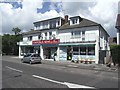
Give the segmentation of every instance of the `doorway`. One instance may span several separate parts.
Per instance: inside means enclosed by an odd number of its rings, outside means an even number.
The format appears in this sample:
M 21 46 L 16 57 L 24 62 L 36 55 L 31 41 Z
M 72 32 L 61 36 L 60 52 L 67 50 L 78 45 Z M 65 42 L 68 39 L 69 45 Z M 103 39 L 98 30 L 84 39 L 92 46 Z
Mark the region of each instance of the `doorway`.
M 57 47 L 44 47 L 43 49 L 44 59 L 53 59 L 54 57 L 54 53 L 57 53 Z

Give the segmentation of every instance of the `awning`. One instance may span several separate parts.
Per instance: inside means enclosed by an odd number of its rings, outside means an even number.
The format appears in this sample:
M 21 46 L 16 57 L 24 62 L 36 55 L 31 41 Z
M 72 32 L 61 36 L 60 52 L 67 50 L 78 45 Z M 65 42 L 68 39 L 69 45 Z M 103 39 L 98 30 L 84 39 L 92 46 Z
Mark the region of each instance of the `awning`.
M 68 43 L 66 44 L 59 44 L 59 46 L 95 46 L 95 44 L 87 44 L 75 43 Z

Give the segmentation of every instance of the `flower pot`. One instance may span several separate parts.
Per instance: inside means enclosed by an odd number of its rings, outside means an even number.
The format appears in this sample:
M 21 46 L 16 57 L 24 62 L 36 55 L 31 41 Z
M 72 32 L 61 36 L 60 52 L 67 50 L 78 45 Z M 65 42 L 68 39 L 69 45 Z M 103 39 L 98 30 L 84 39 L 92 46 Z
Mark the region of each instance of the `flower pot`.
M 92 61 L 88 62 L 91 64 L 92 64 Z
M 85 64 L 88 64 L 88 61 L 85 61 Z
M 79 61 L 82 63 L 83 63 L 83 61 Z

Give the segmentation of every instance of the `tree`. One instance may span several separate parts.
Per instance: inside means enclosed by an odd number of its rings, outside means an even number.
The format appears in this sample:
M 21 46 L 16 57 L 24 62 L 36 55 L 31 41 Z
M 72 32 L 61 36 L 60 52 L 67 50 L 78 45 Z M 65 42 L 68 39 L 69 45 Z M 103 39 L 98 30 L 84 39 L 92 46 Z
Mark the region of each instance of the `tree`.
M 18 43 L 21 39 L 22 41 L 22 35 L 20 33 L 21 30 L 18 28 L 14 28 L 11 30 L 15 32 L 15 35 L 5 34 L 2 36 L 2 52 L 8 55 L 12 55 L 10 54 L 14 55 L 18 55 L 19 50 L 19 46 L 17 45 L 17 41 Z
M 2 54 L 2 36 L 0 34 L 0 54 Z
M 21 28 L 20 30 L 17 26 L 16 28 L 13 28 L 12 30 L 15 34 L 16 35 L 20 34 L 21 30 Z

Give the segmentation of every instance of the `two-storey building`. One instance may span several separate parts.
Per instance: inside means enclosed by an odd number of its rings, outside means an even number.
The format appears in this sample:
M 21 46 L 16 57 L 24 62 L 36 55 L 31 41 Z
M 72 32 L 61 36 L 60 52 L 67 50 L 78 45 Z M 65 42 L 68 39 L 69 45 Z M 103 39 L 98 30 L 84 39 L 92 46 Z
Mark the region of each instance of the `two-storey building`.
M 28 31 L 30 32 L 23 33 L 23 42 L 22 40 L 19 44 L 19 57 L 22 57 L 22 54 L 27 53 L 39 53 L 42 58 L 45 59 L 53 60 L 53 56 L 56 51 L 57 55 L 56 60 L 63 60 L 61 61 L 70 60 L 79 60 L 77 59 L 84 60 L 89 60 L 93 61 L 97 64 L 99 63 L 103 63 L 104 57 L 106 57 L 106 51 L 109 50 L 108 38 L 109 36 L 108 34 L 101 25 L 88 19 L 82 18 L 79 16 L 70 17 L 70 19 L 66 14 L 65 18 L 59 17 L 45 20 L 34 22 L 34 30 Z

